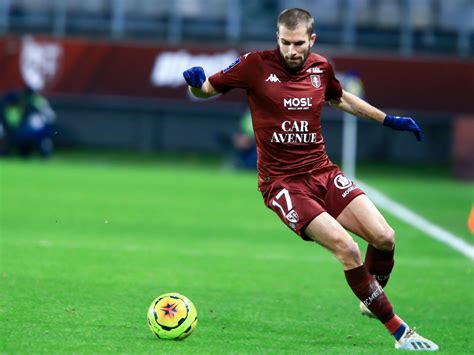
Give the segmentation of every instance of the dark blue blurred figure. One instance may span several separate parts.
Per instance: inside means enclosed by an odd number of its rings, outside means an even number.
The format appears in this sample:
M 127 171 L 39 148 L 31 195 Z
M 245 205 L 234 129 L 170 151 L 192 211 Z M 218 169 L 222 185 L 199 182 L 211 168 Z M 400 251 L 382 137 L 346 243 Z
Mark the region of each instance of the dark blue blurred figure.
M 224 167 L 234 169 L 256 170 L 257 156 L 255 139 L 250 111 L 246 111 L 244 115 L 240 118 L 238 130 L 232 134 L 224 133 L 217 135 L 217 140 L 225 156 L 225 160 Z
M 240 130 L 233 135 L 232 139 L 234 148 L 236 149 L 238 157 L 237 158 L 237 167 L 243 169 L 256 169 L 257 158 L 255 138 L 254 137 L 251 114 L 248 110 L 242 117 L 240 121 Z
M 28 87 L 23 90 L 16 92 L 10 92 L 5 95 L 2 100 L 0 110 L 0 155 L 5 156 L 14 154 L 18 154 L 23 157 L 28 157 L 35 153 L 39 153 L 42 158 L 48 158 L 52 155 L 54 147 L 52 137 L 54 133 L 54 127 L 56 116 L 49 103 L 42 95 Z

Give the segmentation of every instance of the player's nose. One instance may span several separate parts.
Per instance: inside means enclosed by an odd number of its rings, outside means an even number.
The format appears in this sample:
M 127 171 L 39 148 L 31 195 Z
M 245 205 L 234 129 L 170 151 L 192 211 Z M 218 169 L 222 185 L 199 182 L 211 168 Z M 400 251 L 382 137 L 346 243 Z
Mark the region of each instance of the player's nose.
M 295 54 L 296 54 L 295 46 L 292 43 L 290 46 L 289 44 L 288 50 L 288 54 L 291 56 Z

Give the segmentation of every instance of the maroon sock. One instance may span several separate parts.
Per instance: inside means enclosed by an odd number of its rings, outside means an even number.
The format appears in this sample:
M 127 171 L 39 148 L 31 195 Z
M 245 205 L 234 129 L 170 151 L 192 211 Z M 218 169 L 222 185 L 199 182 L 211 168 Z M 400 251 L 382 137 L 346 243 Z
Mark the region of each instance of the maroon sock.
M 390 251 L 385 251 L 377 249 L 373 246 L 369 244 L 367 248 L 365 259 L 365 264 L 370 274 L 372 274 L 382 287 L 385 287 L 389 280 L 391 272 L 394 266 L 394 249 Z
M 365 265 L 360 266 L 349 270 L 345 270 L 345 275 L 348 283 L 355 295 L 364 303 L 381 322 L 385 324 L 395 316 L 391 305 L 379 283 L 375 279 L 368 271 Z

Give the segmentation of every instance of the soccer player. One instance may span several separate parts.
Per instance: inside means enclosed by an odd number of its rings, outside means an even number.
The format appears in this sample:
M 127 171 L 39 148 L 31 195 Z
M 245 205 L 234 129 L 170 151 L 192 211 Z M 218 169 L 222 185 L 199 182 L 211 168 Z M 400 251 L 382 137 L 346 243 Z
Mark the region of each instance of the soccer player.
M 343 175 L 339 168 L 327 156 L 321 131 L 320 113 L 325 100 L 337 108 L 363 118 L 373 120 L 393 129 L 413 132 L 417 140 L 422 141 L 421 129 L 412 118 L 391 116 L 372 106 L 356 96 L 343 90 L 327 58 L 311 52 L 317 36 L 313 33 L 313 19 L 310 13 L 302 9 L 295 8 L 282 11 L 277 20 L 277 49 L 247 53 L 239 58 L 227 68 L 207 78 L 201 67 L 193 67 L 185 71 L 183 75 L 192 94 L 200 98 L 207 98 L 237 88 L 245 89 L 252 117 L 258 155 L 258 185 L 267 207 L 273 210 L 283 222 L 304 240 L 315 241 L 330 251 L 342 264 L 347 282 L 360 301 L 362 313 L 379 319 L 395 339 L 395 348 L 418 351 L 423 350 L 434 351 L 439 349 L 435 343 L 419 335 L 395 314 L 383 288 L 387 283 L 394 264 L 394 232 L 381 214 L 360 188 Z M 367 241 L 368 245 L 364 263 L 358 246 L 347 231 L 353 232 Z

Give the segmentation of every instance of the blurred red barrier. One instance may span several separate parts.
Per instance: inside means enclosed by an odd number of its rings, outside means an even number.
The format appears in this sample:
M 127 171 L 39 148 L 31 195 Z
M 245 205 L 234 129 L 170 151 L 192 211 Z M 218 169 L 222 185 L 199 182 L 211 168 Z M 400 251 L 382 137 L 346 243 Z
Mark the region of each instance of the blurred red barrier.
M 97 41 L 82 39 L 61 39 L 49 37 L 5 37 L 0 40 L 0 66 L 1 70 L 0 91 L 6 91 L 20 87 L 26 82 L 50 95 L 100 95 L 149 98 L 189 99 L 182 75 L 182 71 L 193 65 L 202 65 L 209 75 L 224 68 L 244 51 L 209 48 L 183 48 L 160 44 L 155 46 L 145 44 Z M 474 113 L 474 60 L 468 59 L 416 57 L 405 58 L 371 55 L 355 56 L 321 53 L 332 58 L 338 71 L 357 70 L 364 82 L 367 97 L 372 104 L 385 108 L 465 113 Z M 241 100 L 245 98 L 244 94 L 231 93 L 218 100 Z
M 463 115 L 454 118 L 453 136 L 452 159 L 454 175 L 458 178 L 470 181 L 474 181 L 474 116 L 461 116 Z

